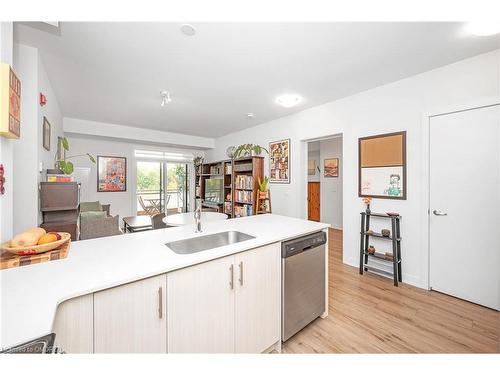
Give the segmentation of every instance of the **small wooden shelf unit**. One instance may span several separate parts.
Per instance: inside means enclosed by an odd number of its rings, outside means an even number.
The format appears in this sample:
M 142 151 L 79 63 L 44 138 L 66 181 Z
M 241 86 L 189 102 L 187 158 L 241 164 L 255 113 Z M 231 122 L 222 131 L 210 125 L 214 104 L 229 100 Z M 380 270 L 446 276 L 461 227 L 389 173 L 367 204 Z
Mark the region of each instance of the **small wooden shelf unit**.
M 398 282 L 402 282 L 401 253 L 401 243 L 400 224 L 401 216 L 391 216 L 386 214 L 361 212 L 360 250 L 360 260 L 359 273 L 363 275 L 363 271 L 369 271 L 369 270 L 388 275 L 393 277 L 394 282 L 394 286 L 398 286 Z M 379 253 L 371 254 L 368 252 L 370 237 L 391 241 L 392 247 L 392 257 L 388 257 L 384 254 Z M 370 217 L 379 218 L 391 219 L 391 235 L 387 237 L 381 234 L 370 231 Z M 369 264 L 369 259 L 375 259 L 392 263 L 392 272 L 380 268 L 373 264 Z
M 202 199 L 202 210 L 209 211 L 217 211 L 227 214 L 230 218 L 251 215 L 256 215 L 257 209 L 258 181 L 263 179 L 264 158 L 260 156 L 251 156 L 230 160 L 225 160 L 201 164 L 195 168 L 196 194 L 196 198 Z M 223 183 L 224 189 L 224 203 L 216 204 L 204 201 L 205 191 L 205 184 L 206 178 L 218 176 L 224 179 Z M 236 185 L 240 180 L 246 180 L 251 184 L 247 186 Z M 245 196 L 249 200 L 238 199 L 240 193 Z

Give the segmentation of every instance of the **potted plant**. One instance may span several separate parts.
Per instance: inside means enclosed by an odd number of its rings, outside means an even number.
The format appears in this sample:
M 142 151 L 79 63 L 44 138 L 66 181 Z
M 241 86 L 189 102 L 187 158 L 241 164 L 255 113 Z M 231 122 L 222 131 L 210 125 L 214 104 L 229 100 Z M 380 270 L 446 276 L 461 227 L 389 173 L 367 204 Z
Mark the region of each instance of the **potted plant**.
M 69 175 L 73 173 L 74 167 L 73 163 L 67 160 L 78 157 L 87 156 L 94 165 L 96 163 L 95 159 L 92 155 L 88 153 L 68 156 L 67 157 L 65 151 L 69 151 L 69 143 L 66 137 L 58 137 L 58 150 L 61 150 L 61 152 L 58 152 L 55 157 L 55 166 L 57 169 L 58 173 L 63 173 Z M 47 173 L 52 173 L 52 170 L 47 170 Z
M 269 182 L 269 178 L 268 176 L 264 176 L 264 178 L 261 182 L 260 177 L 258 179 L 259 191 L 259 195 L 260 199 L 264 199 L 268 198 Z
M 204 158 L 202 156 L 198 156 L 193 159 L 193 160 L 195 167 L 199 167 L 203 162 Z
M 255 144 L 241 144 L 235 149 L 234 153 L 234 157 L 235 159 L 240 157 L 251 156 L 257 156 L 261 155 L 262 151 L 264 151 L 268 153 L 267 149 L 259 145 Z

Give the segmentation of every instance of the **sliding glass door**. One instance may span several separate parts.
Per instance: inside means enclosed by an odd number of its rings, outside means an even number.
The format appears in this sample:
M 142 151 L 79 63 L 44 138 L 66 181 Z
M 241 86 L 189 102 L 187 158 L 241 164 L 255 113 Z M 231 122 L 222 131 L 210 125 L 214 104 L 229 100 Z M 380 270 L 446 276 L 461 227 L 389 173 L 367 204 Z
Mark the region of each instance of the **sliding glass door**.
M 190 172 L 191 168 L 189 163 L 151 160 L 137 160 L 137 215 L 151 215 L 162 212 L 168 215 L 185 212 L 189 211 L 190 197 Z

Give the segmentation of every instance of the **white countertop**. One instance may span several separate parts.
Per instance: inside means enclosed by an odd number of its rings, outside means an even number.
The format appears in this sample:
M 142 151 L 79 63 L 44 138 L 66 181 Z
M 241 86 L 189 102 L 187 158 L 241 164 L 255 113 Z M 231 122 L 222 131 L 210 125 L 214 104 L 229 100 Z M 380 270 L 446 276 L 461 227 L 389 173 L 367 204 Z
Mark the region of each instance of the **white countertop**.
M 181 213 L 177 214 L 169 215 L 163 218 L 163 222 L 171 226 L 179 226 L 190 225 L 190 224 L 194 225 L 195 221 L 193 212 L 188 212 L 186 213 Z M 201 219 L 202 223 L 213 221 L 228 220 L 228 215 L 223 213 L 213 212 L 201 212 Z
M 214 222 L 202 223 L 204 232 L 196 234 L 192 225 L 162 229 L 82 241 L 73 242 L 67 258 L 60 260 L 14 268 L 0 271 L 1 291 L 1 336 L 0 349 L 10 347 L 50 333 L 58 304 L 68 299 L 149 277 L 268 244 L 293 238 L 327 228 L 329 224 L 320 223 L 282 216 L 268 214 Z M 257 237 L 251 240 L 187 255 L 177 255 L 163 244 L 167 242 L 222 232 L 229 230 L 236 230 Z

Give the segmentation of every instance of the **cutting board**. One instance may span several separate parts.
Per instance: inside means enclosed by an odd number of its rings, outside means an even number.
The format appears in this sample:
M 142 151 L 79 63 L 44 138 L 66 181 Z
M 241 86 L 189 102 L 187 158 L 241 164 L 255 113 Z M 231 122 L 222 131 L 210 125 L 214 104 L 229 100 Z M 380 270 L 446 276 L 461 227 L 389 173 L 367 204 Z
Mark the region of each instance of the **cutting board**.
M 6 251 L 2 251 L 0 255 L 0 269 L 5 269 L 18 267 L 50 261 L 62 259 L 66 258 L 69 251 L 71 241 L 68 241 L 60 247 L 56 249 L 49 251 L 45 253 L 21 256 L 10 253 Z

